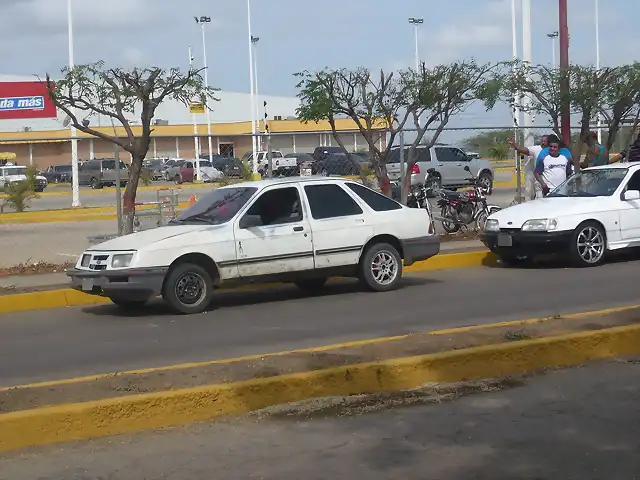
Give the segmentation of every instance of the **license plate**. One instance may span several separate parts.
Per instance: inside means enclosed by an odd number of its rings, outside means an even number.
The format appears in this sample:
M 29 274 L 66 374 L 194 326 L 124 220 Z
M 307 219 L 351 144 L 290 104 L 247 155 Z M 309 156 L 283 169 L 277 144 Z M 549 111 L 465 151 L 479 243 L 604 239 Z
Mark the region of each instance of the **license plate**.
M 312 169 L 310 168 L 302 168 L 300 172 L 301 174 L 301 176 L 311 176 L 312 174 Z
M 511 247 L 513 244 L 512 237 L 511 235 L 503 234 L 499 234 L 498 237 L 498 241 L 497 239 L 498 246 L 505 247 Z
M 93 290 L 94 284 L 94 283 L 93 279 L 82 279 L 81 286 L 82 290 L 85 291 L 89 291 Z

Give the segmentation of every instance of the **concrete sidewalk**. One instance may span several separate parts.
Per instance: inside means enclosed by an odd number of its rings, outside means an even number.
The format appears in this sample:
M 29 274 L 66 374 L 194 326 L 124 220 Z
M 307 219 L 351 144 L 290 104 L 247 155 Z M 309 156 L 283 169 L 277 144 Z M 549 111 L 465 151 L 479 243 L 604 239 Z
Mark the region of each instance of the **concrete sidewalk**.
M 386 401 L 374 398 L 346 402 L 342 399 L 322 400 L 271 409 L 268 415 L 260 415 L 157 432 L 51 447 L 0 457 L 0 478 L 7 480 L 37 478 L 42 480 L 103 478 L 128 480 L 132 478 L 187 480 L 209 479 L 214 471 L 216 480 L 256 479 L 269 480 L 323 480 L 329 478 L 361 478 L 369 480 L 467 479 L 506 480 L 529 479 L 598 480 L 632 480 L 640 478 L 640 407 L 640 363 L 631 361 L 613 361 L 594 364 L 581 368 L 553 372 L 534 378 L 463 386 L 446 395 L 434 389 L 424 389 L 421 395 L 396 395 Z
M 0 277 L 0 294 L 9 292 L 2 292 L 2 290 L 7 290 L 14 289 L 17 291 L 34 289 L 38 290 L 60 288 L 68 287 L 69 279 L 63 272 L 49 274 Z M 484 245 L 479 240 L 462 240 L 458 241 L 443 242 L 441 245 L 441 254 L 454 253 L 485 249 Z M 53 263 L 59 263 L 75 261 L 76 255 L 70 254 Z

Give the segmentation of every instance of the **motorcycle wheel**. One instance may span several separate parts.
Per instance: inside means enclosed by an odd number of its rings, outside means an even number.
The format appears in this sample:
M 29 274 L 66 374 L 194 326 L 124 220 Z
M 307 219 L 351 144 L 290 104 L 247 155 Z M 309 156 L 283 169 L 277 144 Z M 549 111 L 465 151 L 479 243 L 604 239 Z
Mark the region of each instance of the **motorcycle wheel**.
M 478 232 L 484 232 L 485 224 L 488 217 L 488 216 L 487 212 L 483 210 L 479 214 L 476 219 L 476 228 Z
M 441 219 L 442 226 L 446 233 L 452 234 L 458 232 L 460 229 L 460 225 L 456 223 L 453 219 L 457 216 L 453 208 L 447 205 L 446 205 L 441 208 Z M 446 219 L 452 219 L 449 223 Z

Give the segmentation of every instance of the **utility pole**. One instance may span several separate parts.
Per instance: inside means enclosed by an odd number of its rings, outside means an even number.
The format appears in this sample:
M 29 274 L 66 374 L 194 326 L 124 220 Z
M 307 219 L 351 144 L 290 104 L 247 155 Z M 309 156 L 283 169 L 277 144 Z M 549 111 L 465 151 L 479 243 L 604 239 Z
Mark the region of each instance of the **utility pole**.
M 561 81 L 560 87 L 561 97 L 561 132 L 563 139 L 568 148 L 571 144 L 570 105 L 569 67 L 569 43 L 568 20 L 568 15 L 567 0 L 559 0 L 559 25 L 560 57 Z

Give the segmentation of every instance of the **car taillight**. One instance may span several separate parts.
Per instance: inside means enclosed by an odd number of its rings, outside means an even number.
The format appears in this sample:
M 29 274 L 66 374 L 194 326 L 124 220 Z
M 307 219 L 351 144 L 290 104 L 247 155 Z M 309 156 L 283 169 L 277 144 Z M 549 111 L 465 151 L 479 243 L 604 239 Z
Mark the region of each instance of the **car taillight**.
M 417 163 L 412 166 L 412 174 L 418 174 L 420 173 L 420 169 Z

